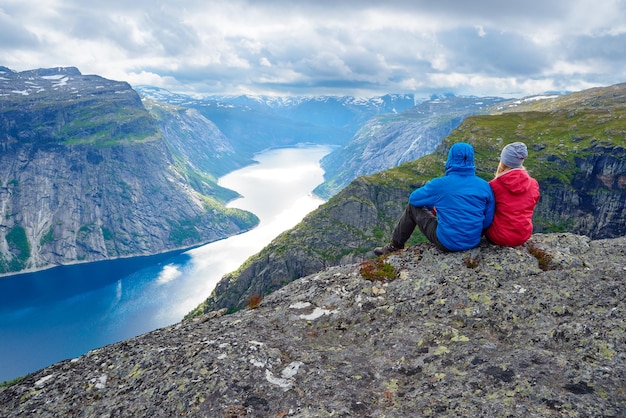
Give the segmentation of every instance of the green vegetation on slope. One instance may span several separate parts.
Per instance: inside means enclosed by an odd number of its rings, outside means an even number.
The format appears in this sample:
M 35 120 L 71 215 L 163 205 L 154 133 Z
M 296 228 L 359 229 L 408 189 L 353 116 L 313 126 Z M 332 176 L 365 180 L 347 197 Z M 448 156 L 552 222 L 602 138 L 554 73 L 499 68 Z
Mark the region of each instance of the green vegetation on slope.
M 112 110 L 95 107 L 77 113 L 73 119 L 62 127 L 54 136 L 68 145 L 89 144 L 97 146 L 111 146 L 133 142 L 141 142 L 158 138 L 161 134 L 157 131 L 154 123 L 143 108 L 137 107 L 125 107 Z
M 215 199 L 207 196 L 202 196 L 204 209 L 210 216 L 211 222 L 217 225 L 232 223 L 242 230 L 249 230 L 259 223 L 258 217 L 250 212 L 235 208 L 227 208 Z M 171 227 L 170 236 L 169 240 L 178 246 L 182 246 L 191 242 L 201 242 L 202 238 L 200 235 L 198 227 L 207 221 L 204 216 L 198 216 L 192 219 L 174 220 L 167 220 Z
M 0 259 L 0 272 L 21 270 L 25 267 L 26 261 L 30 258 L 31 252 L 30 244 L 29 244 L 26 233 L 23 227 L 16 225 L 6 234 L 6 239 L 11 257 L 8 259 Z
M 529 149 L 529 157 L 524 164 L 537 180 L 564 183 L 571 183 L 577 171 L 576 160 L 584 159 L 597 153 L 598 146 L 608 150 L 626 145 L 626 107 L 609 119 L 592 111 L 580 110 L 573 112 L 561 110 L 545 113 L 536 112 L 510 113 L 498 115 L 470 117 L 443 142 L 449 144 L 465 140 L 475 146 L 477 166 L 482 170 L 494 169 L 497 165 L 501 148 L 508 143 L 516 141 L 525 142 Z
M 74 89 L 67 88 L 53 91 L 44 91 L 26 95 L 13 95 L 3 98 L 2 112 L 9 124 L 0 124 L 0 134 L 5 129 L 7 134 L 20 142 L 57 143 L 68 145 L 86 144 L 103 147 L 140 142 L 160 138 L 160 133 L 155 121 L 143 106 L 137 94 L 127 84 L 103 79 L 91 80 L 87 78 L 78 77 L 70 82 Z

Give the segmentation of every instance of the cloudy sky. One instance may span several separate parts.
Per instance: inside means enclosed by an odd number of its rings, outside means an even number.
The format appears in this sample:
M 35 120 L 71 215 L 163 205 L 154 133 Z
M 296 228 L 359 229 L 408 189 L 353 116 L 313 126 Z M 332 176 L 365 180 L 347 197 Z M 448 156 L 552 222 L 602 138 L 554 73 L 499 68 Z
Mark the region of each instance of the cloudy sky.
M 369 97 L 389 93 L 413 93 L 420 97 L 445 91 L 465 95 L 519 97 L 555 90 L 577 91 L 591 87 L 626 82 L 626 0 L 235 0 L 45 0 L 0 0 L 0 64 L 16 71 L 61 66 L 75 66 L 84 74 L 95 74 L 136 85 L 145 84 L 196 95 L 224 94 L 325 95 Z

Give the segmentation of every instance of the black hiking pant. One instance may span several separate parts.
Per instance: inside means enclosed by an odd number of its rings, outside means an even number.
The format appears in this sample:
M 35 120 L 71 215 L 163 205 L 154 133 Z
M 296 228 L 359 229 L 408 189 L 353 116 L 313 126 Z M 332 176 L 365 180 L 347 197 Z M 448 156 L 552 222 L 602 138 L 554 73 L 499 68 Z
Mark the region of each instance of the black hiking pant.
M 393 233 L 391 243 L 398 248 L 403 248 L 417 226 L 430 242 L 436 245 L 441 250 L 448 251 L 440 242 L 437 237 L 436 233 L 438 222 L 437 217 L 425 207 L 418 207 L 408 204 L 404 212 L 400 218 Z

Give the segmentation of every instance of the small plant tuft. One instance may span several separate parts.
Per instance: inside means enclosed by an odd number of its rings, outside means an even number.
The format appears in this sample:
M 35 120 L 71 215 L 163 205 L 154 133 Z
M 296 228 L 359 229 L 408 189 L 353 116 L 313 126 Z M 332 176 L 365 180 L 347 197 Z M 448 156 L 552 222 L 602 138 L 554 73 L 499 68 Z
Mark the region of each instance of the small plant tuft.
M 532 255 L 538 260 L 539 268 L 544 271 L 552 270 L 553 269 L 551 265 L 552 260 L 552 256 L 544 250 L 534 245 L 530 244 L 527 246 L 528 252 Z
M 468 254 L 464 259 L 465 264 L 467 268 L 473 269 L 477 268 L 480 263 L 481 259 L 480 255 L 476 255 Z
M 262 301 L 262 297 L 257 294 L 251 295 L 247 302 L 246 305 L 249 309 L 257 309 Z
M 360 265 L 360 273 L 364 279 L 372 281 L 380 281 L 387 282 L 395 280 L 397 276 L 397 273 L 394 267 L 390 264 L 386 262 L 381 258 L 375 258 L 377 259 L 363 261 Z
M 222 414 L 222 418 L 243 418 L 247 415 L 246 408 L 242 405 L 231 405 L 227 407 L 227 408 Z

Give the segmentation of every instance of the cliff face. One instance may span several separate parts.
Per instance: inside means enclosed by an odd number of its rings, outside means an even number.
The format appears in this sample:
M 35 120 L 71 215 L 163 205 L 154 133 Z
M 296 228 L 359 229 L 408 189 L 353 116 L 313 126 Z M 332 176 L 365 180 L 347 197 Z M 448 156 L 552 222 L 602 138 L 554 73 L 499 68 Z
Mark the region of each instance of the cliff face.
M 434 153 L 375 175 L 360 177 L 305 218 L 302 223 L 278 237 L 258 254 L 252 257 L 238 270 L 224 277 L 207 300 L 190 315 L 222 308 L 236 309 L 244 306 L 249 298 L 255 295 L 264 295 L 295 279 L 313 273 L 323 267 L 362 260 L 373 256 L 372 249 L 387 242 L 407 202 L 410 192 L 432 178 L 443 175 L 448 149 L 454 142 L 470 142 L 475 148 L 477 174 L 490 181 L 497 166 L 501 149 L 507 143 L 522 140 L 528 145 L 530 155 L 525 164 L 531 175 L 539 181 L 542 197 L 535 211 L 534 222 L 535 232 L 570 232 L 587 235 L 594 239 L 626 236 L 626 138 L 622 124 L 626 116 L 626 84 L 580 93 L 573 99 L 568 96 L 533 103 L 533 108 L 513 107 L 502 113 L 467 117 L 441 144 Z M 416 241 L 425 240 L 417 230 L 414 235 Z
M 31 152 L 24 148 L 14 155 L 4 154 L 0 177 L 5 187 L 0 187 L 2 225 L 5 239 L 0 241 L 0 250 L 9 264 L 23 259 L 26 269 L 75 261 L 91 261 L 130 255 L 150 254 L 223 237 L 240 231 L 243 226 L 231 221 L 220 222 L 206 209 L 201 195 L 189 189 L 185 179 L 169 167 L 170 156 L 161 140 L 137 145 L 128 145 L 94 149 L 87 146 L 75 146 L 52 151 Z M 23 257 L 25 251 L 15 231 L 21 230 L 31 257 Z
M 144 105 L 155 119 L 169 147 L 180 162 L 188 165 L 195 170 L 209 174 L 216 178 L 253 162 L 248 158 L 240 155 L 229 140 L 214 123 L 192 108 L 180 107 L 148 99 L 143 99 Z
M 16 73 L 3 68 L 0 88 L 0 274 L 81 261 L 93 261 L 124 256 L 152 254 L 223 238 L 251 227 L 258 221 L 255 216 L 241 211 L 224 208 L 222 203 L 236 194 L 218 187 L 207 174 L 180 157 L 185 152 L 181 144 L 173 141 L 165 126 L 161 127 L 143 106 L 139 97 L 128 84 L 80 74 L 79 70 L 63 68 Z M 199 138 L 209 150 L 212 136 Z
M 591 241 L 586 237 L 569 234 L 535 234 L 524 247 L 507 248 L 484 244 L 469 252 L 442 254 L 429 244 L 418 244 L 387 258 L 384 264 L 368 263 L 334 267 L 296 281 L 259 301 L 252 301 L 250 308 L 225 316 L 215 312 L 87 353 L 83 356 L 47 367 L 0 391 L 0 415 L 8 417 L 37 416 L 171 416 L 186 415 L 211 417 L 438 416 L 623 416 L 626 412 L 626 329 L 622 314 L 625 309 L 626 238 Z
M 43 69 L 20 72 L 15 72 L 0 66 L 0 150 L 8 152 L 29 144 L 39 149 L 55 146 L 59 144 L 90 144 L 105 145 L 153 138 L 159 134 L 156 125 L 141 104 L 140 98 L 130 87 L 128 83 L 109 80 L 93 75 L 82 75 L 75 67 L 65 68 Z
M 597 145 L 593 151 L 594 156 L 587 158 L 576 158 L 575 163 L 579 169 L 572 181 L 572 189 L 559 188 L 547 182 L 542 182 L 543 190 L 542 204 L 538 209 L 537 217 L 545 224 L 553 224 L 542 230 L 571 230 L 593 237 L 614 237 L 626 234 L 626 148 Z

